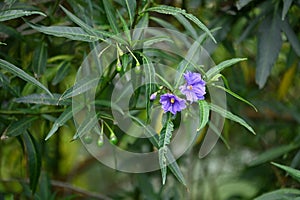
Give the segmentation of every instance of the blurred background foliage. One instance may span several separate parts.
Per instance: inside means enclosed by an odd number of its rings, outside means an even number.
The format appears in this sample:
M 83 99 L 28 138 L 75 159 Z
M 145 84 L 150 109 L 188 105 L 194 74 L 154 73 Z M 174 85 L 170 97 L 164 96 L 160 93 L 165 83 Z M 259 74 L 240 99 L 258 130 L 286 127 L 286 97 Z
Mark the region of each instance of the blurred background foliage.
M 177 181 L 173 175 L 169 173 L 167 184 L 162 186 L 159 171 L 143 174 L 128 174 L 116 171 L 105 166 L 89 155 L 79 141 L 70 142 L 76 130 L 71 119 L 58 129 L 58 133 L 46 141 L 44 140 L 51 129 L 54 122 L 66 108 L 63 104 L 58 106 L 52 105 L 20 103 L 15 99 L 35 93 L 44 93 L 44 89 L 21 79 L 3 69 L 0 72 L 0 97 L 1 101 L 0 116 L 0 199 L 76 199 L 80 198 L 93 199 L 203 199 L 207 200 L 262 199 L 300 199 L 299 171 L 300 167 L 300 92 L 299 66 L 300 46 L 299 38 L 300 22 L 300 0 L 230 0 L 226 1 L 216 0 L 148 0 L 127 1 L 117 0 L 95 0 L 91 1 L 77 0 L 47 0 L 39 1 L 6 0 L 1 2 L 0 25 L 0 58 L 18 67 L 34 77 L 54 94 L 61 94 L 73 85 L 79 66 L 92 47 L 89 42 L 84 42 L 82 38 L 73 40 L 42 33 L 33 24 L 47 26 L 77 26 L 66 15 L 60 5 L 96 29 L 112 33 L 123 28 L 122 22 L 116 10 L 122 15 L 130 28 L 135 27 L 140 19 L 141 10 L 160 4 L 182 8 L 196 16 L 211 30 L 218 43 L 207 40 L 203 45 L 211 54 L 216 63 L 235 57 L 245 57 L 249 59 L 223 72 L 231 89 L 257 106 L 258 112 L 228 95 L 228 109 L 242 117 L 256 130 L 256 136 L 247 133 L 246 129 L 227 120 L 222 135 L 228 144 L 220 141 L 211 153 L 201 160 L 197 157 L 200 144 L 196 145 L 178 161 L 187 182 L 187 188 Z M 181 17 L 149 12 L 149 26 L 160 26 L 175 29 L 194 37 L 203 33 L 195 27 L 189 27 Z M 4 18 L 9 10 L 29 11 L 17 17 L 18 13 L 13 13 L 12 17 Z M 126 9 L 126 2 L 132 5 L 136 4 L 136 11 L 130 16 Z M 118 19 L 113 27 L 108 12 Z M 113 5 L 108 10 L 107 5 Z

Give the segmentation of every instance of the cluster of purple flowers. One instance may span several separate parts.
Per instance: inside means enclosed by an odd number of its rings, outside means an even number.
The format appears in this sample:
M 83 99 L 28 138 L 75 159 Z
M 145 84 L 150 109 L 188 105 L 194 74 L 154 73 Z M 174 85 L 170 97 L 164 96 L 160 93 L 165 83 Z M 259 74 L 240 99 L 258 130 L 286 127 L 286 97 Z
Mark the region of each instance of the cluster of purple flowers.
M 190 72 L 186 72 L 184 75 L 185 81 L 186 81 L 184 85 L 180 86 L 179 89 L 181 93 L 185 95 L 187 100 L 191 103 L 199 100 L 203 100 L 206 93 L 205 90 L 205 81 L 204 81 L 199 73 Z M 167 93 L 160 96 L 160 102 L 165 113 L 166 112 L 170 112 L 175 115 L 178 112 L 186 108 L 186 100 L 182 99 L 175 95 L 171 93 Z M 157 92 L 151 95 L 149 99 L 153 100 L 156 98 Z

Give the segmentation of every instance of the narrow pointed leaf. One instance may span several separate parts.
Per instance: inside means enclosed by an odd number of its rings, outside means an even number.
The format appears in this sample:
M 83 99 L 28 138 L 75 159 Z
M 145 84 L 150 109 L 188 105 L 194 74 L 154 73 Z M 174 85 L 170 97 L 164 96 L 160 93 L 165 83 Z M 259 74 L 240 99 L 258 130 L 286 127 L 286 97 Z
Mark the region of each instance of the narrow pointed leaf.
M 283 0 L 283 4 L 282 17 L 281 16 L 282 20 L 285 20 L 286 15 L 288 12 L 292 4 L 293 0 Z
M 82 136 L 83 135 L 87 133 L 95 127 L 98 121 L 98 115 L 93 115 L 95 116 L 90 117 L 92 116 L 86 116 L 82 123 L 81 123 L 77 129 L 77 131 L 73 137 L 73 140 L 75 140 Z
M 102 39 L 102 38 L 97 36 L 91 35 L 87 33 L 82 29 L 79 27 L 58 26 L 49 26 L 35 25 L 28 22 L 27 22 L 30 26 L 32 28 L 36 30 L 45 34 L 46 34 L 58 37 L 64 37 L 73 40 L 88 42 L 93 42 Z
M 290 145 L 285 145 L 277 147 L 270 149 L 269 150 L 262 153 L 255 158 L 257 159 L 255 159 L 249 163 L 249 166 L 254 166 L 268 162 L 273 160 L 295 149 L 299 147 L 299 145 L 293 144 L 288 144 Z
M 296 200 L 296 198 L 300 196 L 300 190 L 291 188 L 283 188 L 271 192 L 265 193 L 264 194 L 260 196 L 255 198 L 254 200 Z
M 253 0 L 238 0 L 236 3 L 237 9 L 240 10 L 245 6 L 251 2 Z
M 175 7 L 163 5 L 158 5 L 160 6 L 152 7 L 146 10 L 147 11 L 152 11 L 157 12 L 162 14 L 166 14 L 173 15 L 181 14 L 187 18 L 188 19 L 192 21 L 201 29 L 210 36 L 210 37 L 216 44 L 216 40 L 215 39 L 208 28 L 196 17 L 194 15 L 186 13 L 186 11 L 182 9 Z
M 184 177 L 174 157 L 170 151 L 167 151 L 167 157 L 166 157 L 169 163 L 168 167 L 178 180 L 180 182 L 185 186 L 186 186 L 186 182 Z M 152 144 L 154 146 L 157 148 L 159 148 L 159 137 L 155 130 L 151 129 L 144 124 L 141 120 L 131 115 L 127 115 L 145 129 L 145 136 L 146 134 L 149 140 Z M 171 162 L 172 161 L 174 162 Z
M 61 94 L 53 94 L 53 96 L 51 96 L 47 94 L 32 94 L 30 95 L 14 99 L 15 102 L 20 103 L 38 104 L 45 105 L 70 105 L 71 103 L 71 101 L 67 100 L 63 100 L 65 101 L 60 100 Z
M 169 152 L 168 146 L 170 142 L 174 128 L 173 128 L 174 126 L 171 120 L 171 115 L 168 114 L 168 117 L 166 122 L 160 134 L 159 139 L 159 162 L 161 170 L 162 177 L 162 181 L 163 185 L 165 184 L 167 172 L 167 156 L 168 150 Z
M 292 28 L 290 24 L 287 20 L 283 20 L 285 21 L 281 21 L 281 29 L 285 34 L 287 38 L 288 39 L 290 44 L 297 55 L 299 58 L 300 56 L 300 42 L 298 37 L 294 30 Z
M 280 26 L 280 20 L 281 20 L 276 14 L 273 18 L 269 17 L 265 18 L 263 22 L 261 23 L 259 27 L 258 38 L 258 49 L 256 74 L 255 79 L 256 77 L 256 83 L 258 84 L 259 88 L 263 88 L 271 71 L 273 66 L 276 61 L 279 54 L 280 49 L 282 45 L 282 42 Z
M 200 130 L 199 131 L 205 127 L 209 120 L 209 107 L 208 103 L 204 100 L 200 100 L 199 102 L 198 100 L 199 107 L 200 119 L 199 128 L 196 130 Z
M 227 60 L 222 62 L 210 69 L 206 72 L 207 79 L 209 80 L 213 77 L 219 73 L 223 70 L 237 63 L 248 59 L 244 58 L 232 58 L 234 59 Z
M 228 89 L 222 86 L 218 85 L 212 85 L 215 87 L 223 90 L 232 96 L 249 105 L 257 112 L 257 108 L 251 103 L 242 97 Z
M 59 127 L 63 126 L 67 121 L 73 117 L 73 113 L 77 113 L 79 111 L 84 107 L 79 105 L 74 108 L 71 106 L 66 109 L 55 121 L 51 129 L 47 135 L 45 139 L 46 140 L 48 140 L 51 136 L 55 134 Z
M 0 68 L 2 68 L 19 77 L 24 80 L 33 84 L 47 92 L 50 96 L 52 96 L 51 92 L 43 85 L 38 81 L 36 79 L 29 75 L 25 72 L 19 68 L 8 62 L 4 60 L 0 59 Z
M 33 193 L 34 193 L 37 187 L 38 182 L 41 170 L 41 156 L 37 143 L 31 134 L 26 131 L 23 135 L 24 145 L 26 147 L 26 151 L 28 160 L 29 171 L 30 187 Z
M 178 15 L 175 15 L 175 17 L 185 28 L 190 34 L 194 39 L 197 39 L 198 35 L 196 31 L 189 21 L 180 14 L 176 14 Z
M 52 85 L 56 85 L 62 81 L 69 72 L 70 70 L 70 63 L 68 62 L 64 62 L 66 61 L 62 62 L 58 69 L 57 73 L 56 74 L 51 83 Z
M 21 17 L 26 16 L 37 14 L 45 17 L 47 16 L 43 13 L 38 11 L 33 11 L 17 10 L 8 10 L 6 11 L 1 11 L 0 14 L 0 22 L 3 21 L 5 21 Z
M 14 137 L 25 133 L 26 129 L 30 127 L 32 122 L 39 118 L 37 117 L 27 117 L 19 120 L 10 124 L 10 125 L 5 132 L 5 135 L 9 137 Z
M 300 171 L 288 166 L 283 165 L 272 162 L 272 164 L 279 168 L 280 168 L 284 170 L 290 175 L 294 178 L 299 182 L 300 182 Z
M 126 5 L 126 7 L 129 17 L 130 22 L 130 26 L 133 24 L 134 18 L 136 7 L 136 0 L 124 0 Z
M 60 100 L 62 100 L 76 96 L 94 88 L 96 88 L 99 80 L 99 78 L 90 77 L 86 77 L 76 82 L 74 86 L 68 89 L 64 92 L 60 98 Z
M 120 32 L 117 24 L 117 20 L 115 14 L 116 12 L 112 4 L 111 0 L 106 0 L 104 1 L 103 2 L 105 11 L 107 19 L 114 33 L 118 33 Z
M 33 70 L 35 74 L 35 77 L 40 77 L 45 72 L 46 68 L 48 55 L 46 43 L 42 42 L 35 50 L 33 54 L 33 59 L 32 63 L 33 67 Z
M 214 104 L 210 104 L 210 109 L 215 112 L 226 118 L 238 123 L 243 126 L 251 132 L 251 133 L 256 134 L 254 130 L 253 130 L 251 126 L 250 126 L 241 118 L 226 110 Z

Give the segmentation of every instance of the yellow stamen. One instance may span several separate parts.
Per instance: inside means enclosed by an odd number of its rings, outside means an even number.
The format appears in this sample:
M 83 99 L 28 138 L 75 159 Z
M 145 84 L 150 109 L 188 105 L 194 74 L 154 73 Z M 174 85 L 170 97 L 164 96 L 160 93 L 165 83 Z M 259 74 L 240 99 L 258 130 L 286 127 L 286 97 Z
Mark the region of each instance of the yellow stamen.
M 193 87 L 194 86 L 190 85 L 186 87 L 190 90 L 194 89 L 193 88 Z
M 176 101 L 175 100 L 174 98 L 171 98 L 170 101 L 172 104 Z

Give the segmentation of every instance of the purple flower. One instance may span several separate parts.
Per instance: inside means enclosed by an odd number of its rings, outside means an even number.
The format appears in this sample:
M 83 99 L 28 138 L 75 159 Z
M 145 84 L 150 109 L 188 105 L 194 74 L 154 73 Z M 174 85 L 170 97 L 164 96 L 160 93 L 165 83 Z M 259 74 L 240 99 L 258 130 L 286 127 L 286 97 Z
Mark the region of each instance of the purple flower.
M 150 100 L 155 100 L 157 96 L 157 92 L 154 93 L 150 95 Z
M 179 87 L 180 91 L 185 95 L 186 95 L 187 100 L 191 103 L 199 100 L 203 100 L 206 93 L 205 90 L 205 86 L 206 84 L 204 80 L 202 79 L 200 74 L 199 73 L 187 72 L 184 75 L 186 82 L 185 84 Z
M 178 97 L 172 94 L 168 93 L 160 96 L 160 102 L 162 105 L 162 109 L 163 107 L 164 112 L 168 112 L 168 111 L 172 113 L 173 114 L 175 114 L 180 111 L 187 107 L 186 106 L 185 104 L 186 102 L 185 100 Z

